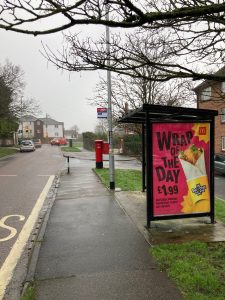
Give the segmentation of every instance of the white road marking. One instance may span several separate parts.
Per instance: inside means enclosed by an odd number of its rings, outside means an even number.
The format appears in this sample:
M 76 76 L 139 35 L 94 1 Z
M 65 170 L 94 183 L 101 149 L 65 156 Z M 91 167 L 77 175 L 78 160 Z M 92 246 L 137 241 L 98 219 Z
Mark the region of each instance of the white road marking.
M 0 228 L 2 228 L 6 229 L 10 231 L 10 233 L 7 237 L 3 238 L 0 239 L 0 242 L 6 241 L 14 237 L 17 233 L 17 229 L 13 227 L 6 225 L 5 222 L 6 220 L 12 217 L 18 217 L 20 222 L 25 220 L 25 217 L 21 215 L 9 215 L 4 217 L 0 220 Z
M 36 176 L 43 177 L 50 177 L 52 175 L 38 175 Z
M 47 182 L 36 203 L 32 211 L 22 229 L 8 256 L 2 266 L 0 270 L 0 300 L 2 300 L 4 296 L 6 289 L 6 288 L 10 281 L 13 275 L 13 272 L 22 254 L 26 244 L 29 239 L 31 233 L 37 220 L 45 199 L 52 184 L 55 177 L 54 175 L 51 175 Z
M 10 175 L 4 174 L 0 174 L 0 177 L 15 177 L 19 175 Z

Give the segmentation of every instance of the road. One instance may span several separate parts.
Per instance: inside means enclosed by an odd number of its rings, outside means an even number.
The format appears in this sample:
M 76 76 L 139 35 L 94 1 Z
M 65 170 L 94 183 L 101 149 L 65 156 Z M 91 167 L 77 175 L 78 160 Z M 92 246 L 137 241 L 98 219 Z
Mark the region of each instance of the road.
M 42 191 L 51 177 L 59 172 L 65 166 L 65 158 L 63 158 L 59 147 L 47 145 L 43 145 L 42 148 L 36 149 L 36 152 L 22 153 L 17 153 L 17 154 L 0 160 L 0 242 L 0 268 L 1 268 L 11 249 L 17 240 L 18 236 L 36 204 Z

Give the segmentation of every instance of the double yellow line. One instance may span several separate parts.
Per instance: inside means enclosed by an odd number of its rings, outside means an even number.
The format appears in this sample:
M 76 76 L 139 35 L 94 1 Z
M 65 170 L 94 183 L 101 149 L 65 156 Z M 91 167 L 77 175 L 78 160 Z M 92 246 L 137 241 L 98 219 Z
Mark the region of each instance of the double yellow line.
M 4 262 L 0 270 L 0 300 L 2 300 L 4 296 L 6 289 L 12 278 L 14 270 L 22 254 L 31 234 L 39 215 L 41 209 L 54 180 L 55 176 L 51 175 L 48 180 L 35 205 L 32 211 L 22 229 L 8 256 Z

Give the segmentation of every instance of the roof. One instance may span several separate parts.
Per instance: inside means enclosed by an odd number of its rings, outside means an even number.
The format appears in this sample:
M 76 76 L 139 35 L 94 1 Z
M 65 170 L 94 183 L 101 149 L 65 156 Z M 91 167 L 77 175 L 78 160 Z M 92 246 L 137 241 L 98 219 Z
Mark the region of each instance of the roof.
M 51 125 L 63 125 L 64 123 L 63 122 L 59 122 L 51 118 L 47 117 L 48 118 L 39 118 L 40 120 L 44 122 L 44 124 Z
M 148 119 L 151 121 L 185 121 L 198 120 L 211 121 L 214 117 L 218 115 L 218 111 L 216 110 L 200 109 L 170 106 L 154 105 L 148 104 L 144 104 L 139 108 L 130 112 L 120 119 L 119 122 L 124 123 L 138 123 L 142 124 L 146 123 L 146 115 L 148 115 Z
M 21 117 L 20 120 L 20 121 L 27 122 L 33 122 L 37 120 L 37 118 L 31 115 L 25 115 Z

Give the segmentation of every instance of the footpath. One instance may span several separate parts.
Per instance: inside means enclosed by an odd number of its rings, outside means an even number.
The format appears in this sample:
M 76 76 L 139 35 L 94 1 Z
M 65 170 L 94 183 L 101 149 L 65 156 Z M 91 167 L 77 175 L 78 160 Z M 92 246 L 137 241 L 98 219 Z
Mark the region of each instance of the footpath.
M 165 273 L 160 271 L 149 252 L 149 245 L 134 223 L 117 202 L 115 198 L 115 194 L 104 187 L 92 170 L 94 166 L 92 161 L 75 159 L 70 169 L 70 174 L 61 175 L 58 191 L 50 213 L 40 249 L 34 275 L 36 294 L 36 300 L 85 300 L 94 299 L 98 300 L 131 299 L 173 300 L 182 299 L 182 295 L 174 285 L 167 277 Z

